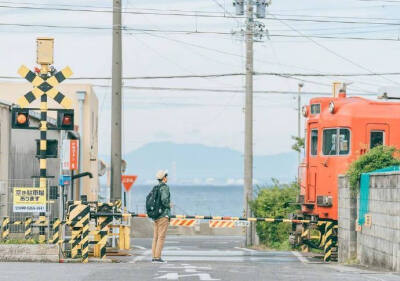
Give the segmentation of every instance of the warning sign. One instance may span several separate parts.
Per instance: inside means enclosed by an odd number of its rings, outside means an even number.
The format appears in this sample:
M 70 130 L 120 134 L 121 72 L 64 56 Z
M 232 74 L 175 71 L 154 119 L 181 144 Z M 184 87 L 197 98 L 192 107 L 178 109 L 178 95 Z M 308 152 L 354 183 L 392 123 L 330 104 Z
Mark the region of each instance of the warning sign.
M 138 176 L 136 175 L 122 175 L 121 178 L 123 184 L 126 191 L 128 193 L 132 186 L 135 182 Z
M 14 187 L 13 192 L 13 212 L 46 212 L 46 188 L 30 187 Z

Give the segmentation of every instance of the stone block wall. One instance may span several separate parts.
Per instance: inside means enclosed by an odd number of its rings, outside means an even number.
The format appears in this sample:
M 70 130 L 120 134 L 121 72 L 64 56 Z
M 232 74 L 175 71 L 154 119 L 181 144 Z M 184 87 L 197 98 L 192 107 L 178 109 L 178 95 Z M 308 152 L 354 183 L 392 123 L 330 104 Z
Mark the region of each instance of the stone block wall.
M 339 235 L 339 261 L 342 262 L 357 256 L 361 264 L 375 266 L 395 271 L 400 271 L 400 172 L 386 172 L 388 173 L 371 174 L 370 179 L 369 202 L 369 210 L 368 214 L 372 216 L 372 224 L 370 227 L 363 225 L 360 231 L 356 232 L 355 225 L 358 214 L 358 205 L 359 195 L 351 194 L 347 178 L 342 176 L 339 177 Z
M 344 176 L 339 176 L 338 182 L 339 188 L 340 186 L 338 197 L 338 237 L 339 241 L 338 248 L 339 246 L 338 254 L 339 262 L 345 263 L 353 259 L 357 258 L 357 234 L 355 230 L 355 224 L 357 216 L 357 200 L 355 195 L 351 193 L 348 178 Z

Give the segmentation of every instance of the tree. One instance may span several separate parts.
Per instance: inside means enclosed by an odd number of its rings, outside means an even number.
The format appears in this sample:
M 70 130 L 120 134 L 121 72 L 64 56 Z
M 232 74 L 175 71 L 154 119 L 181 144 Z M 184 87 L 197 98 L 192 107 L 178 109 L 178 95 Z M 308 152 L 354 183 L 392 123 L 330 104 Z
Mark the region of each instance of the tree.
M 292 148 L 294 151 L 301 152 L 301 150 L 303 150 L 305 146 L 305 140 L 304 138 L 300 138 L 296 136 L 292 136 L 291 138 L 296 142 L 292 145 Z

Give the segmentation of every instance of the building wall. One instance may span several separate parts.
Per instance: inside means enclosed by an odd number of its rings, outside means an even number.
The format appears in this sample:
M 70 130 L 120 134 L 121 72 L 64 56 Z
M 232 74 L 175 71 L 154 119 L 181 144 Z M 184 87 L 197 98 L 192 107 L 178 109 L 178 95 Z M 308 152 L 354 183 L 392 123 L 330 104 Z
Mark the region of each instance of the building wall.
M 82 193 L 88 195 L 88 200 L 97 200 L 99 191 L 98 166 L 98 100 L 92 88 L 89 84 L 69 84 L 65 82 L 58 86 L 58 90 L 71 99 L 73 103 L 73 108 L 75 112 L 75 123 L 76 131 L 79 131 L 79 125 L 80 115 L 83 114 L 83 135 L 81 138 L 80 146 L 83 154 L 83 162 L 81 168 L 83 172 L 91 172 L 93 176 L 92 180 L 87 177 L 81 178 L 82 186 Z M 0 83 L 0 100 L 4 100 L 10 103 L 17 103 L 17 99 L 32 89 L 32 86 L 27 82 L 25 83 Z M 83 112 L 80 111 L 76 93 L 79 91 L 84 91 L 87 93 L 84 101 Z M 48 108 L 62 108 L 59 104 L 49 98 L 48 103 Z M 36 100 L 29 106 L 37 108 L 40 106 L 40 101 Z M 75 181 L 75 190 L 74 194 L 78 195 L 79 189 L 79 181 Z M 56 118 L 56 113 L 49 110 L 48 116 Z M 19 154 L 18 150 L 24 148 L 15 148 L 14 152 Z M 20 133 L 16 133 L 15 137 L 21 137 Z
M 9 154 L 10 122 L 10 113 L 9 106 L 0 102 L 0 216 L 3 217 L 7 215 L 7 207 L 6 209 L 8 199 L 7 188 L 7 184 L 9 165 Z
M 355 224 L 358 214 L 359 204 L 355 202 L 359 196 L 349 193 L 348 180 L 342 177 L 339 179 L 339 203 L 342 207 L 349 203 L 357 206 L 354 213 L 354 208 L 344 208 L 338 209 L 342 216 L 339 216 L 339 257 L 341 262 L 345 262 L 347 257 L 351 257 L 356 255 L 361 264 L 384 268 L 396 271 L 400 271 L 400 172 L 389 172 L 370 175 L 369 206 L 369 214 L 372 218 L 372 223 L 370 227 L 363 225 L 359 231 L 348 224 Z M 350 217 L 350 222 L 345 219 Z M 356 247 L 353 246 L 356 242 Z
M 10 133 L 9 135 L 10 127 L 10 113 L 9 106 L 5 104 L 0 103 L 0 181 L 3 181 L 8 179 L 8 173 L 9 153 L 9 143 Z

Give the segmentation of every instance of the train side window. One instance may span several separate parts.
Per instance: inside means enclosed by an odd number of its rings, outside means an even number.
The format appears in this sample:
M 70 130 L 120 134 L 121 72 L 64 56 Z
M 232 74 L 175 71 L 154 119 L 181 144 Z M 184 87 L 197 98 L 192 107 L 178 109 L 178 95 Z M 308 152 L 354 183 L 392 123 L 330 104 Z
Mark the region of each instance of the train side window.
M 320 104 L 311 104 L 311 114 L 319 114 L 320 112 Z
M 337 153 L 337 129 L 325 129 L 323 132 L 323 154 L 326 155 L 336 155 Z
M 317 152 L 318 142 L 318 129 L 312 129 L 311 131 L 310 148 L 310 154 L 313 156 L 317 155 L 318 151 Z
M 371 131 L 370 134 L 370 147 L 371 149 L 377 146 L 385 144 L 384 143 L 384 131 Z
M 349 153 L 350 149 L 350 133 L 349 129 L 340 129 L 339 136 L 339 155 L 345 155 Z

